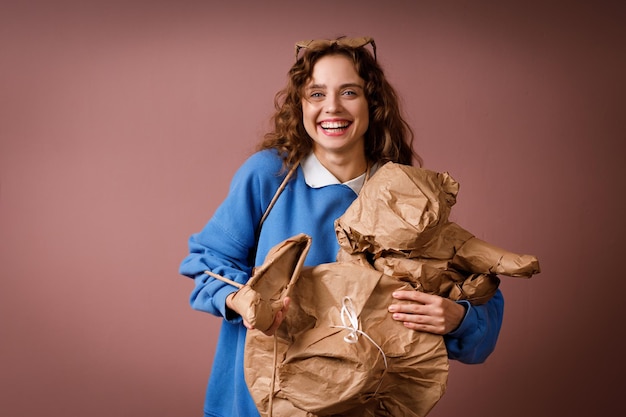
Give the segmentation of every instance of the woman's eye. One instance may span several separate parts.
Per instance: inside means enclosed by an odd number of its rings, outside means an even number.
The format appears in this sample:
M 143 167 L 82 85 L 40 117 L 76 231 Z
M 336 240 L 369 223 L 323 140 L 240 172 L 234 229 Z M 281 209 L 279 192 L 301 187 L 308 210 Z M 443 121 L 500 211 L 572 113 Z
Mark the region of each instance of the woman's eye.
M 319 92 L 315 92 L 311 93 L 310 97 L 313 98 L 318 98 L 323 97 L 323 94 Z
M 356 92 L 352 90 L 347 90 L 343 92 L 343 95 L 346 95 L 351 96 L 356 95 Z

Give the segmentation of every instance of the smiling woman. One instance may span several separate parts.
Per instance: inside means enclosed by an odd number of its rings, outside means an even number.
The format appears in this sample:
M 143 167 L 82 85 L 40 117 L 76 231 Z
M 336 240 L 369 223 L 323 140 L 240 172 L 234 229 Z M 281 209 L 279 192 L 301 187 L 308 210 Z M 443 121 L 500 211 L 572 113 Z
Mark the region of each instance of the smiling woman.
M 277 94 L 273 130 L 266 135 L 257 152 L 243 164 L 233 178 L 229 194 L 202 231 L 190 237 L 189 254 L 182 263 L 179 272 L 196 280 L 190 303 L 194 308 L 224 318 L 206 396 L 205 415 L 258 415 L 259 411 L 251 397 L 244 376 L 243 362 L 247 331 L 261 332 L 250 325 L 253 321 L 236 301 L 240 287 L 250 279 L 253 265 L 262 265 L 268 252 L 276 245 L 298 234 L 306 234 L 313 240 L 304 265 L 313 266 L 335 261 L 339 248 L 333 224 L 355 200 L 365 181 L 387 162 L 410 164 L 419 159 L 412 149 L 412 132 L 402 117 L 396 94 L 373 55 L 362 41 L 340 40 L 307 41 L 304 51 L 290 70 L 288 86 Z M 395 314 L 385 312 L 390 320 L 403 324 L 401 328 L 428 332 L 444 340 L 448 357 L 470 363 L 481 362 L 493 351 L 502 321 L 503 300 L 499 291 L 485 305 L 475 306 L 415 291 L 396 291 L 389 307 Z M 264 334 L 273 335 L 281 325 L 289 308 L 290 299 L 286 295 L 278 305 L 273 323 L 263 329 Z M 282 191 L 277 199 L 273 198 L 277 189 Z
M 368 106 L 363 87 L 364 82 L 357 73 L 352 62 L 343 55 L 330 55 L 322 58 L 316 64 L 311 78 L 305 90 L 302 101 L 303 120 L 306 131 L 313 142 L 313 152 L 323 165 L 336 177 L 343 182 L 350 180 L 366 171 L 367 165 L 364 148 L 364 136 L 369 124 Z
M 625 252 L 626 177 L 623 173 L 626 82 L 626 1 L 572 2 L 475 0 L 419 1 L 348 0 L 294 1 L 211 1 L 31 0 L 0 2 L 0 364 L 0 415 L 18 417 L 198 416 L 223 318 L 192 311 L 187 301 L 195 280 L 176 276 L 190 233 L 199 230 L 226 196 L 231 178 L 267 129 L 274 94 L 288 82 L 287 71 L 296 62 L 294 42 L 342 33 L 375 37 L 379 62 L 395 89 L 417 140 L 413 143 L 429 169 L 451 172 L 463 186 L 453 219 L 490 241 L 512 249 L 526 249 L 540 257 L 544 270 L 539 280 L 502 280 L 501 288 L 506 297 L 506 317 L 495 352 L 480 367 L 451 361 L 448 391 L 428 417 L 470 416 L 495 417 L 612 416 L 621 404 L 626 362 L 618 359 L 626 344 L 614 332 L 623 324 L 622 275 L 619 261 Z M 359 66 L 370 110 L 365 152 L 380 155 L 373 140 L 402 129 L 382 130 L 400 119 L 381 119 L 394 103 L 373 79 L 372 66 Z M 317 173 L 310 195 L 334 201 L 337 179 L 314 159 L 300 161 L 304 171 Z M 277 136 L 305 144 L 308 139 L 299 114 L 284 118 L 290 130 Z M 309 201 L 302 199 L 286 216 L 304 216 Z M 231 358 L 223 384 L 235 374 L 236 360 Z M 307 41 L 297 58 L 319 45 Z M 363 52 L 373 55 L 372 43 L 363 45 Z

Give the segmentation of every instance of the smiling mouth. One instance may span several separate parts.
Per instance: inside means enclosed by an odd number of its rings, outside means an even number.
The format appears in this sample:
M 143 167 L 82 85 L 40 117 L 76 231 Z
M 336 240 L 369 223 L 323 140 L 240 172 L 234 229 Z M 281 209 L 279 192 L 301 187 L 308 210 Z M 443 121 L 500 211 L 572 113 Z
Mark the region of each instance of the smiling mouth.
M 341 132 L 348 128 L 350 126 L 351 122 L 347 121 L 325 121 L 320 123 L 320 127 L 325 131 L 331 133 L 336 133 Z

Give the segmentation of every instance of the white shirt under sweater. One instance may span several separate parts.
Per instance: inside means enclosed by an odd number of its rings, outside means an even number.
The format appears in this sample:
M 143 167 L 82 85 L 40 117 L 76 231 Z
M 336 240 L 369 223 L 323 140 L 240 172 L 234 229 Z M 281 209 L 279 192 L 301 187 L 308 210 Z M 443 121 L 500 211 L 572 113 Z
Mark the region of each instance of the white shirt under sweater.
M 328 169 L 324 167 L 314 153 L 312 152 L 302 160 L 301 165 L 306 184 L 313 188 L 320 188 L 328 185 L 337 184 L 344 184 L 351 188 L 358 195 L 364 184 L 367 176 L 367 172 L 353 179 L 343 183 L 332 174 Z M 370 168 L 369 176 L 373 175 L 378 167 L 377 163 Z

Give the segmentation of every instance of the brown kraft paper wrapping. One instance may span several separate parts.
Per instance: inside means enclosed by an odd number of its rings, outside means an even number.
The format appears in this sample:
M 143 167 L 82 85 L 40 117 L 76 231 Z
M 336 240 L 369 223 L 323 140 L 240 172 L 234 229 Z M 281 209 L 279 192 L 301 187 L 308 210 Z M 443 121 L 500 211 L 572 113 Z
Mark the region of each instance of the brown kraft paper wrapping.
M 477 238 L 471 233 L 448 219 L 459 190 L 459 184 L 448 174 L 389 162 L 382 166 L 364 186 L 356 200 L 335 223 L 337 238 L 341 248 L 337 261 L 356 263 L 362 265 L 366 262 L 386 274 L 402 279 L 410 277 L 417 281 L 416 289 L 458 300 L 464 299 L 476 304 L 481 304 L 489 300 L 497 289 L 500 281 L 497 275 L 528 278 L 541 271 L 536 257 L 511 252 Z
M 275 377 L 272 416 L 362 416 L 367 415 L 421 417 L 428 413 L 445 392 L 448 368 L 447 353 L 442 336 L 410 330 L 391 318 L 386 308 L 392 303 L 391 292 L 411 287 L 374 269 L 345 263 L 332 263 L 304 269 L 292 292 L 292 303 L 285 320 L 276 336 L 277 344 L 277 369 L 273 371 L 273 340 L 258 331 L 250 331 L 246 340 L 245 375 L 252 395 L 263 416 L 269 416 L 270 388 L 273 373 Z M 357 324 L 353 326 L 341 310 L 345 305 L 349 306 Z M 353 343 L 345 341 L 352 336 Z
M 392 319 L 386 308 L 392 303 L 391 292 L 401 289 L 417 290 L 478 304 L 488 301 L 496 291 L 500 281 L 497 275 L 528 277 L 540 272 L 538 261 L 534 256 L 516 254 L 483 241 L 448 219 L 460 186 L 450 175 L 387 162 L 365 185 L 359 196 L 335 225 L 340 249 L 336 262 L 303 269 L 298 275 L 298 265 L 291 277 L 300 276 L 296 283 L 290 285 L 292 301 L 285 320 L 273 338 L 255 330 L 248 332 L 244 362 L 246 381 L 262 417 L 369 416 L 425 417 L 445 392 L 448 368 L 447 352 L 441 336 L 410 330 Z

